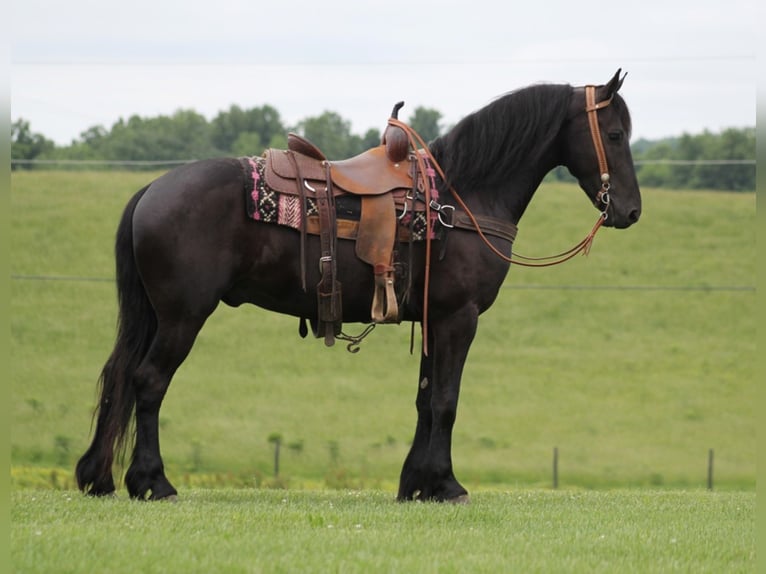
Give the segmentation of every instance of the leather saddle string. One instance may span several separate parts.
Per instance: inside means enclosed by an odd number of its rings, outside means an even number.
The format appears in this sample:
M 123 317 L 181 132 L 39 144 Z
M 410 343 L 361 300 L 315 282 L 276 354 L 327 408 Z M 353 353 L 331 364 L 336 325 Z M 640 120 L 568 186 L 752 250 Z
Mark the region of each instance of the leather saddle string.
M 418 180 L 418 167 L 415 157 L 409 157 L 410 167 L 410 175 L 412 179 L 412 186 L 411 190 L 412 196 L 408 203 L 406 197 L 404 201 L 404 209 L 407 209 L 409 204 L 410 213 L 407 270 L 407 281 L 405 291 L 402 300 L 402 304 L 406 304 L 409 300 L 412 291 L 414 242 L 416 217 L 414 208 L 415 208 Z
M 341 301 L 336 298 L 337 272 L 337 211 L 335 201 L 331 171 L 331 164 L 325 161 L 326 175 L 326 187 L 327 203 L 329 214 L 329 255 L 331 258 L 331 287 L 332 291 L 331 304 L 332 314 L 338 321 L 342 318 L 339 313 L 339 308 L 335 305 Z

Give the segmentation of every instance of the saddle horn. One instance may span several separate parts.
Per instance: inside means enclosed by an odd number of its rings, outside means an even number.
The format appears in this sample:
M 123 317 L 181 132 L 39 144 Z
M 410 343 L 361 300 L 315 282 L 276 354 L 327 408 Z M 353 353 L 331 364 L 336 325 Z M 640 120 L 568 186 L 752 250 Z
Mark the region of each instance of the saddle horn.
M 386 148 L 386 155 L 389 160 L 394 163 L 398 163 L 403 161 L 407 158 L 409 151 L 409 140 L 407 135 L 401 127 L 388 125 L 384 131 L 381 142 Z M 398 119 L 399 110 L 404 106 L 404 101 L 395 103 L 390 116 L 393 119 Z

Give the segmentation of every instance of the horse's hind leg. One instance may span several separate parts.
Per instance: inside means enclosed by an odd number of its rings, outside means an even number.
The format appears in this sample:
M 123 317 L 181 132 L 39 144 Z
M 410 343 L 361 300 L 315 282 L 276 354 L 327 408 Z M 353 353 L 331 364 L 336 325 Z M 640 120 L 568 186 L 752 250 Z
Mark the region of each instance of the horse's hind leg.
M 174 373 L 184 360 L 191 349 L 195 339 L 207 315 L 201 319 L 187 318 L 173 322 L 160 320 L 155 338 L 146 356 L 137 370 L 135 378 L 136 400 L 135 414 L 136 418 L 136 440 L 131 463 L 125 477 L 125 483 L 131 497 L 144 499 L 150 491 L 150 499 L 155 500 L 173 498 L 178 493 L 165 476 L 163 463 L 160 455 L 159 432 L 159 413 L 162 402 Z
M 76 475 L 79 487 L 90 495 L 95 496 L 104 496 L 113 495 L 115 491 L 115 485 L 112 473 L 113 452 L 112 447 L 114 441 L 107 437 L 110 417 L 114 415 L 110 414 L 110 406 L 109 402 L 103 402 L 99 410 L 96 429 L 90 446 L 78 462 L 76 468 Z M 104 444 L 108 444 L 108 450 L 104 448 Z

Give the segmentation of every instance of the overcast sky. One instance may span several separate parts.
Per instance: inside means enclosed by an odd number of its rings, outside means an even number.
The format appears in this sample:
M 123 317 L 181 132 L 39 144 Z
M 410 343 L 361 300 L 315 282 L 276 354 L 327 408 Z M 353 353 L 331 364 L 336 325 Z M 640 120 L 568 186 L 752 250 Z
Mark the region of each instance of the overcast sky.
M 360 134 L 373 127 L 382 130 L 393 103 L 404 100 L 403 120 L 419 105 L 440 110 L 445 124 L 451 124 L 505 92 L 539 82 L 572 84 L 605 83 L 619 67 L 629 74 L 621 91 L 633 114 L 634 140 L 756 125 L 756 35 L 761 14 L 754 0 L 648 0 L 633 2 L 594 0 L 525 2 L 428 0 L 371 2 L 331 0 L 207 0 L 120 0 L 12 0 L 11 45 L 11 120 L 28 119 L 33 130 L 65 146 L 91 126 L 110 128 L 120 117 L 168 115 L 179 109 L 193 109 L 210 119 L 233 104 L 246 108 L 272 104 L 288 125 L 329 110 L 352 122 L 352 132 Z

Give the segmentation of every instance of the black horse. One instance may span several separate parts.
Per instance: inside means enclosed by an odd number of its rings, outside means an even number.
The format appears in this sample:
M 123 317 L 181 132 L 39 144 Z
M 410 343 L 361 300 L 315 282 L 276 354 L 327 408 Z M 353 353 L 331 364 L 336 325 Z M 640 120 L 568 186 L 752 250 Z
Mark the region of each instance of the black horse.
M 108 495 L 115 491 L 112 468 L 115 455 L 125 449 L 131 437 L 135 443 L 124 481 L 131 497 L 157 499 L 175 498 L 177 492 L 166 476 L 160 453 L 158 420 L 161 404 L 174 374 L 189 353 L 202 326 L 221 301 L 233 307 L 246 303 L 317 322 L 316 287 L 321 276 L 316 263 L 321 254 L 320 238 L 287 227 L 252 220 L 245 215 L 243 192 L 248 180 L 241 158 L 220 158 L 193 162 L 169 171 L 138 192 L 127 205 L 117 231 L 115 252 L 119 315 L 116 344 L 99 378 L 100 394 L 92 443 L 75 467 L 79 488 L 91 495 Z M 434 178 L 442 206 L 440 215 L 454 204 L 457 212 L 476 215 L 474 221 L 498 220 L 517 225 L 543 177 L 556 166 L 566 165 L 601 215 L 604 225 L 625 229 L 639 220 L 641 201 L 629 145 L 630 115 L 618 92 L 624 80 L 619 70 L 607 84 L 598 86 L 534 85 L 505 95 L 461 120 L 451 131 L 428 145 L 433 161 L 444 170 Z M 467 491 L 453 475 L 451 440 L 464 364 L 476 330 L 478 317 L 492 305 L 509 269 L 511 250 L 511 238 L 459 227 L 448 228 L 437 222 L 433 256 L 426 262 L 427 241 L 399 245 L 397 252 L 409 255 L 411 294 L 401 303 L 400 320 L 422 323 L 424 342 L 417 385 L 417 421 L 413 443 L 401 471 L 398 500 L 467 501 Z M 343 285 L 342 322 L 370 323 L 373 277 L 368 264 L 355 257 L 354 242 L 340 239 L 337 243 L 337 280 Z M 423 286 L 430 281 L 426 299 Z

